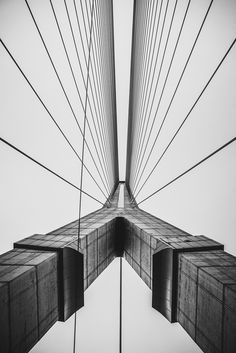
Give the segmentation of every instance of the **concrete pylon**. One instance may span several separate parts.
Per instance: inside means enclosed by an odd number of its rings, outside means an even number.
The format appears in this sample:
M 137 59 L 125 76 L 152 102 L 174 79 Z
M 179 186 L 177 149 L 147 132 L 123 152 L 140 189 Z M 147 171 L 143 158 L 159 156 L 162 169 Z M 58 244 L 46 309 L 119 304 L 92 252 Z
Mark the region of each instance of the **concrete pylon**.
M 120 183 L 109 204 L 81 219 L 81 236 L 79 252 L 77 248 L 78 220 L 44 235 L 37 234 L 26 238 L 14 244 L 14 249 L 0 256 L 0 326 L 1 350 L 5 353 L 27 353 L 57 320 L 64 321 L 83 305 L 83 293 L 117 255 L 124 257 L 152 291 L 153 299 L 153 306 L 171 322 L 179 322 L 205 353 L 236 353 L 236 258 L 223 251 L 223 245 L 204 236 L 193 236 L 156 217 L 138 208 L 135 204 L 130 202 L 130 195 L 124 187 L 124 208 L 118 207 Z

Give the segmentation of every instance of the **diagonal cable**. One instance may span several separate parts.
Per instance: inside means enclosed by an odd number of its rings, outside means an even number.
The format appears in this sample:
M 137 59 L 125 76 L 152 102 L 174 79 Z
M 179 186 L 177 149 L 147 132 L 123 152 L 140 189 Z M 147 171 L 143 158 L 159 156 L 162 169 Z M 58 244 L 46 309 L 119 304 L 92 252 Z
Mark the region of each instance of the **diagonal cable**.
M 191 167 L 179 175 L 163 186 L 149 195 L 139 202 L 138 201 L 138 205 L 146 201 L 173 183 L 191 171 L 203 163 L 216 154 L 231 144 L 236 141 L 236 137 L 235 137 L 229 141 L 222 146 L 217 149 L 207 156 Z
M 217 72 L 221 66 L 235 44 L 236 40 L 236 38 L 235 38 L 226 52 L 214 71 L 210 77 L 199 95 L 190 109 L 186 116 L 173 136 L 165 149 L 162 154 L 157 161 L 140 188 L 135 197 L 136 198 L 150 177 L 165 154 L 175 139 L 178 134 L 181 130 L 187 120 L 194 108 L 197 104 L 207 88 Z
M 71 103 L 64 87 L 58 72 L 46 44 L 38 25 L 33 13 L 29 5 L 28 0 L 24 0 L 30 13 L 32 19 L 39 35 L 43 45 L 51 64 L 58 81 L 65 97 L 71 111 L 81 134 L 82 136 L 82 130 L 78 122 L 78 120 L 75 113 Z M 94 164 L 103 184 L 103 186 L 108 193 L 106 189 L 106 185 L 104 183 L 103 178 L 99 170 L 94 158 L 93 158 L 91 150 L 88 144 L 87 143 L 87 147 L 92 158 Z
M 50 3 L 53 14 L 56 24 L 62 43 L 67 60 L 76 89 L 77 94 L 82 108 L 84 112 L 84 105 L 82 99 L 77 82 L 75 76 L 74 72 L 70 59 L 65 43 L 58 20 L 52 0 L 50 0 Z M 88 125 L 91 135 L 94 145 L 96 152 L 98 156 L 98 161 L 101 163 L 101 161 L 99 157 L 99 155 L 96 144 L 95 143 L 92 132 L 89 122 L 88 121 Z M 104 176 L 105 180 L 106 178 L 106 174 L 104 171 L 102 164 L 101 164 L 101 168 L 103 172 Z M 94 158 L 92 152 L 91 151 L 90 155 L 93 160 Z M 109 193 L 108 188 L 106 186 L 106 190 L 109 195 Z M 87 148 L 90 149 L 87 143 L 86 144 Z M 97 135 L 97 131 L 95 128 L 95 132 Z M 76 121 L 79 126 L 77 118 Z M 99 138 L 97 136 L 98 140 L 99 142 Z M 93 119 L 93 115 L 91 115 L 92 117 Z
M 137 189 L 140 182 L 142 176 L 148 163 L 154 148 L 157 140 L 162 129 L 167 116 L 173 101 L 178 89 L 183 77 L 191 57 L 195 47 L 198 40 L 203 27 L 208 16 L 210 10 L 213 3 L 213 0 L 211 0 L 208 7 L 200 27 L 189 54 L 177 84 L 173 94 L 170 101 L 167 109 L 155 138 L 150 150 L 148 156 L 140 174 L 139 181 L 136 185 L 136 189 Z M 157 113 L 159 108 L 159 104 L 154 115 L 155 117 Z
M 81 159 L 77 152 L 63 131 L 60 126 L 55 119 L 38 93 L 21 68 L 7 47 L 1 38 L 0 37 L 0 42 L 14 63 L 34 93 L 53 122 L 59 131 L 60 133 L 66 141 L 69 146 L 80 161 L 81 163 Z M 90 176 L 103 194 L 106 198 L 106 196 L 95 179 L 92 174 L 89 170 L 87 166 L 85 166 L 85 168 Z
M 138 176 L 139 171 L 142 164 L 143 163 L 139 161 L 142 161 L 143 152 L 143 148 L 145 140 L 145 138 L 147 135 L 148 128 L 154 103 L 159 82 L 160 76 L 162 72 L 162 68 L 165 58 L 166 52 L 168 45 L 173 23 L 176 10 L 177 2 L 177 0 L 175 0 L 174 10 L 173 11 L 169 28 L 165 45 L 159 69 L 156 83 L 151 104 L 149 111 L 148 118 L 144 117 L 144 120 L 147 120 L 146 126 L 144 130 L 143 136 L 144 137 L 140 139 L 141 148 L 140 146 L 140 153 L 137 158 L 137 169 L 136 176 Z M 146 111 L 145 116 L 148 112 L 148 108 L 149 100 L 151 95 L 151 91 L 150 89 L 148 101 L 146 108 Z M 149 136 L 146 140 L 146 145 L 147 145 L 149 141 Z M 137 178 L 135 178 L 134 187 L 134 193 L 135 191 L 135 185 Z
M 165 89 L 166 85 L 172 66 L 175 55 L 179 42 L 181 35 L 185 22 L 189 8 L 191 1 L 192 0 L 189 0 L 186 8 L 184 16 L 182 22 L 180 30 L 178 36 L 171 59 L 167 72 L 162 89 L 158 102 L 157 106 L 152 122 L 151 126 L 146 143 L 142 156 L 142 159 L 140 165 L 140 170 L 145 155 L 148 144 L 153 128 L 157 114 Z M 144 168 L 141 174 L 139 179 L 138 179 L 137 183 L 138 185 L 139 181 L 141 178 L 145 169 L 146 168 Z
M 0 141 L 19 153 L 25 157 L 41 167 L 58 178 L 74 188 L 81 192 L 85 195 L 103 205 L 103 203 L 96 198 L 92 196 L 92 195 L 85 191 L 80 189 L 80 188 L 57 173 L 43 164 L 32 157 L 8 141 L 1 137 L 0 136 Z

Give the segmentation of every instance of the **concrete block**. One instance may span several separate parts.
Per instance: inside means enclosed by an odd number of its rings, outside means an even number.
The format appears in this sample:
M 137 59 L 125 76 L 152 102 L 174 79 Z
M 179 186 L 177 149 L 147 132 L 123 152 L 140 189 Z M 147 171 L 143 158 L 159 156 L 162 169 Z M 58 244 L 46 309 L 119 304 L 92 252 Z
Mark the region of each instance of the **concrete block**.
M 98 270 L 98 274 L 100 274 L 107 266 L 107 236 L 106 232 L 101 235 L 99 235 L 98 242 L 98 266 L 99 266 Z
M 58 271 L 57 273 L 58 265 L 58 258 L 56 253 L 45 253 L 29 261 L 28 264 L 36 267 L 37 279 L 38 308 L 39 330 L 39 339 L 45 334 L 56 321 L 58 321 L 59 316 L 58 303 Z
M 61 273 L 59 274 L 62 278 L 63 282 L 63 289 L 61 288 L 62 293 L 60 293 L 60 297 L 64 299 L 60 310 L 60 321 L 65 321 L 80 308 L 84 305 L 84 294 L 83 271 L 83 255 L 73 249 L 69 248 L 64 248 L 63 253 L 63 268 Z
M 233 285 L 226 285 L 225 288 L 224 299 L 225 297 L 224 308 L 224 320 L 223 324 L 224 326 L 223 337 L 223 341 L 224 353 L 232 353 L 236 352 L 236 298 L 236 284 L 231 284 Z
M 0 283 L 0 315 L 1 341 L 1 350 L 6 353 L 9 352 L 10 342 L 10 334 L 9 329 L 10 325 L 9 320 L 9 299 L 8 284 L 6 283 Z
M 98 276 L 97 272 L 98 258 L 98 249 L 97 236 L 97 232 L 98 231 L 94 232 L 90 235 L 88 235 L 87 255 L 87 275 L 89 279 L 89 283 L 91 284 L 97 277 Z
M 221 352 L 222 338 L 222 324 L 223 306 L 221 301 L 211 293 L 215 293 L 213 291 L 209 292 L 203 287 L 199 283 L 197 297 L 196 332 L 196 342 L 204 352 Z
M 133 252 L 132 256 L 136 262 L 140 263 L 140 257 L 141 253 L 140 255 L 141 249 L 141 241 L 140 237 L 135 234 L 137 233 L 133 234 Z
M 197 301 L 196 303 L 197 295 L 197 283 L 191 278 L 190 273 L 183 272 L 180 267 L 178 282 L 178 293 L 177 316 L 177 320 L 193 339 L 195 339 L 196 330 L 195 329 L 196 313 L 196 309 Z
M 235 353 L 236 341 L 235 333 L 236 325 L 236 259 L 232 256 L 220 250 L 218 251 L 206 251 L 194 253 L 179 253 L 178 284 L 178 298 L 177 319 L 184 328 L 196 342 L 203 351 L 209 353 L 217 352 L 222 353 L 228 352 Z
M 170 322 L 175 322 L 177 319 L 177 301 L 178 299 L 177 295 L 178 289 L 178 257 L 180 253 L 213 250 L 223 249 L 223 245 L 219 244 L 219 243 L 202 236 L 198 237 L 188 236 L 182 236 L 176 237 L 158 237 L 157 248 L 153 255 L 153 270 L 152 282 L 153 307 L 163 314 Z
M 30 266 L 35 268 L 36 274 L 37 302 L 39 339 L 41 338 L 46 331 L 58 320 L 58 281 L 57 264 L 58 258 L 56 253 L 52 252 L 44 252 L 28 250 L 16 249 L 0 256 L 0 263 L 5 265 L 26 266 Z
M 31 347 L 34 346 L 38 339 L 38 322 L 37 301 L 36 272 L 34 266 L 14 266 L 0 265 L 0 283 L 7 285 L 8 291 L 9 328 L 9 352 L 17 352 L 21 353 L 29 351 Z M 5 296 L 2 300 L 6 300 Z M 6 338 L 5 343 L 6 345 Z
M 141 254 L 140 252 L 141 260 L 140 258 L 141 264 L 141 268 L 147 273 L 151 276 L 151 271 L 150 273 L 151 267 L 151 251 L 150 242 L 150 238 L 146 237 L 143 235 L 141 242 Z
M 83 275 L 84 277 L 83 268 L 83 255 L 77 251 L 73 249 L 75 237 L 66 237 L 65 241 L 61 241 L 60 237 L 58 237 L 59 241 L 51 241 L 51 236 L 54 240 L 57 236 L 52 236 L 48 235 L 45 240 L 35 239 L 42 237 L 37 235 L 25 239 L 14 244 L 16 249 L 25 249 L 44 251 L 49 254 L 49 251 L 55 251 L 59 260 L 52 260 L 51 266 L 55 268 L 55 261 L 57 262 L 57 279 L 55 279 L 55 271 L 50 271 L 50 267 L 49 265 L 45 271 L 49 270 L 49 273 L 45 273 L 45 277 L 41 284 L 43 289 L 46 290 L 48 296 L 50 297 L 51 293 L 55 293 L 58 289 L 58 319 L 61 321 L 65 321 L 77 310 L 83 305 L 83 294 L 84 290 Z M 55 301 L 53 301 L 44 306 L 46 312 L 41 311 L 47 316 L 42 318 L 42 326 L 40 329 L 40 335 L 43 335 L 46 331 L 47 325 L 51 325 L 56 319 Z M 77 291 L 78 297 L 75 298 L 75 291 Z M 58 288 L 56 288 L 56 281 L 58 284 Z M 67 243 L 70 238 L 71 243 Z M 70 244 L 72 244 L 72 248 L 69 248 Z M 50 280 L 50 285 L 46 282 Z M 49 310 L 49 313 L 45 313 Z

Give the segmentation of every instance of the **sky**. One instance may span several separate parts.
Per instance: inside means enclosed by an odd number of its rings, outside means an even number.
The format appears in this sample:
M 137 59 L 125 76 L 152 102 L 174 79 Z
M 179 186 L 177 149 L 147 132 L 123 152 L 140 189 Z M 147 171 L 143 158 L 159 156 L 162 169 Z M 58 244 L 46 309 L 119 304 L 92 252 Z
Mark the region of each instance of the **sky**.
M 224 243 L 226 251 L 236 255 L 235 225 L 235 187 L 236 171 L 235 162 L 236 144 L 232 144 L 203 165 L 142 204 L 143 209 L 195 235 L 204 235 Z M 46 233 L 77 218 L 78 214 L 78 192 L 74 190 L 1 143 L 0 148 L 1 171 L 0 175 L 1 241 L 1 254 L 11 249 L 14 241 L 36 233 Z M 235 136 L 236 128 L 235 111 L 236 92 L 235 88 L 236 76 L 235 63 L 236 49 L 234 48 L 202 98 L 182 132 L 140 195 L 140 200 Z M 2 47 L 0 45 L 0 58 L 1 136 L 33 156 L 76 184 L 80 174 L 79 163 L 63 141 Z M 0 35 L 29 77 L 74 144 L 79 147 L 81 141 L 50 66 L 23 0 L 0 0 Z M 162 135 L 148 167 L 148 171 L 169 140 L 208 78 L 236 35 L 236 2 L 232 0 L 215 0 L 207 22 Z M 201 352 L 178 324 L 170 325 L 158 312 L 151 308 L 151 292 L 136 275 L 124 260 L 124 313 L 123 324 L 124 352 L 157 352 L 157 346 L 160 352 Z M 118 352 L 118 260 L 115 260 L 85 293 L 85 307 L 78 312 L 78 352 Z M 126 147 L 129 91 L 132 14 L 132 0 L 114 0 L 115 49 L 118 132 L 120 181 L 125 179 Z M 31 5 L 68 90 L 72 101 L 76 105 L 76 94 L 62 50 L 48 1 L 30 0 Z M 164 111 L 209 1 L 192 1 L 189 16 L 164 102 L 161 108 Z M 31 353 L 69 352 L 72 347 L 72 318 L 65 324 L 57 323 L 33 349 Z M 62 0 L 54 1 L 60 21 L 65 24 L 64 34 L 71 44 Z M 84 196 L 82 206 L 82 214 L 86 214 L 101 206 Z M 101 200 L 106 200 L 90 179 L 86 176 L 84 187 Z M 181 18 L 187 1 L 179 1 L 177 10 Z M 171 44 L 172 48 L 180 23 L 176 21 Z M 152 136 L 152 140 L 158 127 L 158 120 Z M 71 57 L 75 66 L 75 52 Z M 92 163 L 88 158 L 88 165 L 92 168 Z

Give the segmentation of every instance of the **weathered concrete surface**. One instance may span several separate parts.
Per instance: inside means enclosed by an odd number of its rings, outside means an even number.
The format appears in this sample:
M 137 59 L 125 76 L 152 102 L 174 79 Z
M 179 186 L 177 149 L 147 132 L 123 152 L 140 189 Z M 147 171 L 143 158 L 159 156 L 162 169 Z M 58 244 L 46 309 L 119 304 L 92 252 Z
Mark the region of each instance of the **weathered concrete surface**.
M 77 309 L 83 305 L 83 256 L 72 249 L 65 248 L 59 251 L 52 251 L 28 249 L 15 249 L 0 256 L 0 325 L 1 347 L 0 351 L 5 353 L 16 352 L 28 352 L 36 343 L 50 328 L 58 319 L 65 321 Z M 32 239 L 30 236 L 28 243 L 24 240 L 23 243 L 27 243 L 27 247 Z M 38 235 L 36 243 L 38 248 Z
M 203 236 L 180 236 L 175 237 L 171 236 L 165 237 L 159 237 L 157 247 L 153 255 L 153 298 L 152 305 L 160 312 L 171 322 L 176 322 L 177 320 L 176 316 L 178 280 L 178 254 L 185 252 L 191 252 L 223 249 L 223 245 L 216 242 Z
M 189 253 L 179 254 L 178 283 L 178 301 L 177 316 L 180 323 L 201 348 L 205 352 L 236 352 L 236 339 L 235 335 L 236 329 L 236 262 L 235 257 L 222 251 L 205 251 L 203 252 Z
M 57 320 L 64 321 L 83 305 L 83 293 L 116 256 L 124 256 L 133 268 L 153 292 L 153 306 L 163 314 L 170 322 L 178 321 L 202 349 L 206 352 L 234 353 L 236 349 L 235 336 L 236 326 L 236 261 L 234 257 L 224 252 L 222 245 L 204 236 L 193 236 L 176 227 L 141 210 L 132 201 L 125 187 L 124 208 L 118 208 L 119 186 L 110 203 L 99 210 L 81 219 L 81 231 L 78 251 L 78 221 L 72 222 L 45 235 L 36 234 L 14 244 L 15 249 L 0 256 L 0 321 L 1 347 L 4 347 L 4 353 L 27 352 Z
M 41 338 L 46 331 L 58 320 L 58 296 L 57 273 L 57 256 L 55 253 L 20 250 L 16 249 L 5 254 L 0 257 L 1 265 L 5 266 L 9 265 L 13 267 L 17 265 L 20 270 L 24 266 L 34 267 L 35 272 L 36 284 L 37 306 L 38 326 L 38 337 Z
M 17 249 L 22 249 L 38 251 L 42 251 L 46 253 L 53 252 L 57 258 L 57 264 L 54 270 L 57 279 L 58 307 L 58 319 L 61 321 L 65 321 L 77 310 L 83 305 L 83 255 L 79 252 L 72 249 L 69 246 L 73 239 L 73 237 L 65 236 L 66 237 L 61 236 L 45 235 L 37 234 L 15 243 L 14 246 Z
M 3 333 L 1 329 L 1 348 L 3 352 L 24 352 L 29 350 L 58 319 L 57 304 L 57 282 L 56 265 L 57 259 L 55 253 L 48 253 L 44 254 L 40 253 L 25 251 L 10 251 L 0 257 L 0 293 L 1 301 L 0 305 L 1 319 L 1 326 Z
M 19 353 L 28 352 L 36 343 L 50 328 L 57 320 L 65 321 L 84 304 L 84 290 L 90 285 L 118 254 L 118 246 L 115 241 L 117 230 L 116 216 L 112 213 L 117 202 L 117 192 L 109 208 L 105 207 L 81 219 L 81 235 L 78 252 L 78 220 L 47 234 L 36 234 L 26 238 L 14 244 L 14 250 L 0 256 L 0 334 L 1 338 L 0 351 L 6 353 Z

